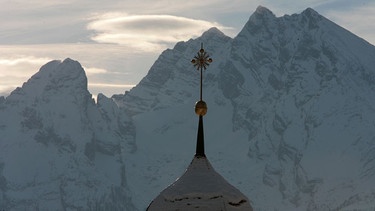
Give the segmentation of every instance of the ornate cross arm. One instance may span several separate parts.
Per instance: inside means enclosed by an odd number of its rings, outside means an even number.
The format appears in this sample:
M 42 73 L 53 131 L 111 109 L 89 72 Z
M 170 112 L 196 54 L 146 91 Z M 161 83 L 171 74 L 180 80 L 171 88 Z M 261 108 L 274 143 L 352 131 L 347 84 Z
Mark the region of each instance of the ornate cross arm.
M 197 69 L 198 70 L 202 70 L 202 69 L 206 70 L 206 69 L 209 65 L 213 61 L 205 51 L 203 48 L 203 43 L 201 44 L 201 48 L 200 50 L 191 62 Z

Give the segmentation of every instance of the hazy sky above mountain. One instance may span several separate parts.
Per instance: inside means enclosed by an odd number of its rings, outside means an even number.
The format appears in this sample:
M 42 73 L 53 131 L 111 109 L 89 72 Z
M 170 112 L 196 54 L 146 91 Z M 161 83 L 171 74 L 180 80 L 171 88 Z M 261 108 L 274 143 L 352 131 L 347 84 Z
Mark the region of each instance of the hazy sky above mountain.
M 172 48 L 176 42 L 183 41 L 199 36 L 211 27 L 215 26 L 229 36 L 234 37 L 242 28 L 259 4 L 268 8 L 278 17 L 287 14 L 300 13 L 309 6 L 319 13 L 374 45 L 375 41 L 375 1 L 369 0 L 307 0 L 303 1 L 291 0 L 213 0 L 208 1 L 194 0 L 187 1 L 173 0 L 141 0 L 137 1 L 119 0 L 96 1 L 82 0 L 50 1 L 34 0 L 30 1 L 22 0 L 0 0 L 1 7 L 0 12 L 0 96 L 7 96 L 15 87 L 19 86 L 39 70 L 40 66 L 51 60 L 71 58 L 80 62 L 87 72 L 90 93 L 97 95 L 100 91 L 108 96 L 122 93 L 138 83 L 147 72 L 160 53 L 167 48 Z

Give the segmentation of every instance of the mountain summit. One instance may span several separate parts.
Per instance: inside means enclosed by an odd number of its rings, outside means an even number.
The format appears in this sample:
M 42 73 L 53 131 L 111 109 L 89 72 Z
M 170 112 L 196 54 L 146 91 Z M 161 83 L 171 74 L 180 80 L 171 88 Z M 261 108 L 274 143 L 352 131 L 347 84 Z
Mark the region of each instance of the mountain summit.
M 258 7 L 239 34 L 232 39 L 213 27 L 199 38 L 177 43 L 174 48 L 165 50 L 137 86 L 128 92 L 108 98 L 99 94 L 97 105 L 93 102 L 87 89 L 87 80 L 78 62 L 68 59 L 64 61 L 54 61 L 46 65 L 21 88 L 16 89 L 9 97 L 0 99 L 0 205 L 7 210 L 27 209 L 144 210 L 156 195 L 182 173 L 194 150 L 196 125 L 193 106 L 199 97 L 199 75 L 190 62 L 202 42 L 210 56 L 214 61 L 203 75 L 203 97 L 210 107 L 205 118 L 205 141 L 212 166 L 227 180 L 250 198 L 254 210 L 307 210 L 374 209 L 375 193 L 375 136 L 374 124 L 375 96 L 375 47 L 309 8 L 301 13 L 277 17 L 265 7 Z

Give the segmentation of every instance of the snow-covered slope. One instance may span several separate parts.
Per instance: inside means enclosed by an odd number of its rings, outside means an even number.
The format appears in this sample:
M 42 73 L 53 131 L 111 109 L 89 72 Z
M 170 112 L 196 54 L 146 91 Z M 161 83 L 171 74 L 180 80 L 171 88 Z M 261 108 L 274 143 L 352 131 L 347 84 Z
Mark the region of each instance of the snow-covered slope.
M 190 63 L 202 43 L 214 61 L 204 73 L 203 99 L 208 103 L 208 113 L 205 117 L 206 154 L 217 172 L 249 198 L 254 210 L 330 210 L 375 209 L 375 202 L 375 117 L 375 47 L 323 17 L 310 8 L 299 14 L 276 17 L 266 8 L 259 6 L 237 37 L 231 39 L 215 28 L 210 29 L 199 38 L 177 43 L 175 47 L 163 52 L 142 81 L 131 91 L 108 98 L 100 94 L 96 105 L 87 89 L 87 80 L 83 70 L 78 63 L 69 59 L 62 62 L 54 61 L 47 64 L 27 82 L 6 98 L 0 98 L 0 205 L 0 209 L 15 210 L 30 208 L 68 210 L 82 209 L 87 210 L 143 210 L 167 186 L 182 174 L 194 155 L 198 118 L 194 113 L 194 104 L 199 98 L 199 74 Z

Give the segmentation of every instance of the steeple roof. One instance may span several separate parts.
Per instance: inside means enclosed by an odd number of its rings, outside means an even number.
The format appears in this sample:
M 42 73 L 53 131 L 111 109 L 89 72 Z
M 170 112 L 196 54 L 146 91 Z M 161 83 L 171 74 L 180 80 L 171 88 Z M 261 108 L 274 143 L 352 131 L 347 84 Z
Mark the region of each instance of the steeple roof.
M 171 185 L 161 192 L 148 207 L 147 211 L 152 211 L 157 210 L 161 211 L 176 210 L 200 210 L 211 211 L 226 210 L 241 211 L 239 210 L 248 211 L 252 211 L 248 198 L 240 192 L 240 191 L 230 184 L 219 174 L 213 168 L 208 160 L 205 156 L 195 156 L 184 174 Z
M 151 203 L 147 209 L 149 211 L 166 211 L 173 210 L 188 211 L 193 210 L 216 211 L 220 210 L 247 211 L 251 211 L 253 210 L 246 196 L 244 195 L 237 189 L 226 181 L 221 175 L 216 172 L 208 160 L 205 154 L 204 147 L 203 117 L 207 112 L 207 105 L 202 99 L 202 70 L 207 68 L 207 66 L 213 61 L 204 50 L 202 45 L 200 50 L 197 56 L 195 56 L 192 62 L 197 69 L 201 71 L 200 101 L 196 102 L 195 111 L 199 118 L 197 140 L 196 153 L 192 161 L 183 175 L 172 184 L 160 193 Z

